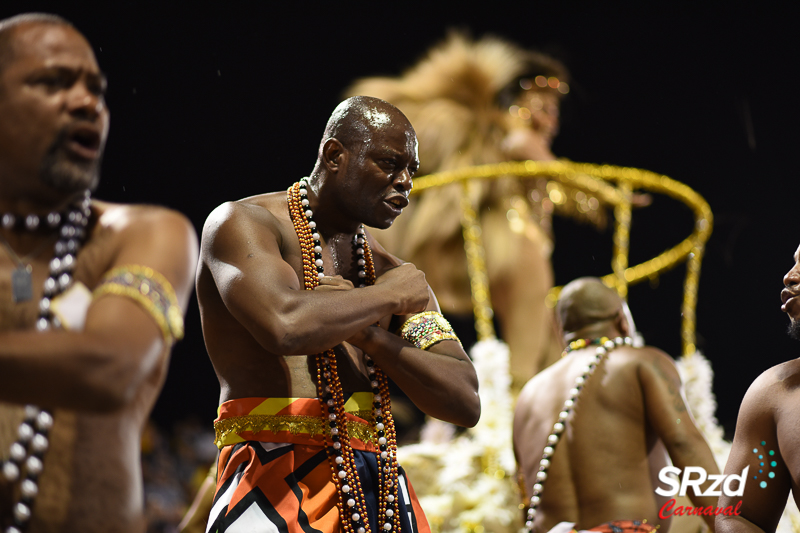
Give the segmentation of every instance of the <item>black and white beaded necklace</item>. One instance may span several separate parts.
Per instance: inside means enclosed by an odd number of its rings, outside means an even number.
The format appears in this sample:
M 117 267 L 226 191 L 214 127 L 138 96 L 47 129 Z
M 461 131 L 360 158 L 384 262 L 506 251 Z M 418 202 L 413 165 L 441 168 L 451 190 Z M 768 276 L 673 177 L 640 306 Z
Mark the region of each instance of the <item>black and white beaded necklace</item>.
M 18 440 L 10 446 L 9 459 L 2 463 L 2 473 L 6 480 L 12 483 L 19 481 L 19 500 L 13 502 L 13 525 L 6 528 L 4 533 L 23 533 L 29 524 L 38 490 L 38 479 L 43 469 L 43 457 L 49 446 L 48 434 L 53 424 L 53 414 L 34 405 L 26 405 L 24 419 L 18 430 Z M 51 311 L 51 303 L 54 298 L 69 289 L 73 282 L 73 273 L 78 252 L 87 235 L 87 228 L 91 214 L 90 205 L 90 192 L 86 191 L 83 197 L 70 206 L 66 214 L 50 213 L 45 219 L 50 228 L 58 227 L 58 238 L 54 247 L 54 256 L 49 265 L 49 275 L 44 284 L 43 296 L 39 304 L 39 311 L 35 326 L 38 332 L 61 326 L 60 321 Z M 8 229 L 18 227 L 33 231 L 40 227 L 39 216 L 20 217 L 7 213 L 0 216 L 3 227 Z M 32 293 L 31 277 L 26 280 L 20 279 L 19 291 Z M 19 294 L 14 284 L 14 302 Z M 25 268 L 26 273 L 31 276 L 31 269 Z
M 399 525 L 398 475 L 396 433 L 392 416 L 388 380 L 366 353 L 365 359 L 373 394 L 373 416 L 375 423 L 375 434 L 379 451 L 377 455 L 379 483 L 380 489 L 377 527 L 373 529 L 368 519 L 364 493 L 353 460 L 348 438 L 343 396 L 333 351 L 318 355 L 318 392 L 323 413 L 327 410 L 333 451 L 329 454 L 334 474 L 334 482 L 339 486 L 340 496 L 338 504 L 344 532 L 352 533 L 367 533 L 378 530 L 389 533 Z M 308 179 L 303 177 L 290 191 L 290 212 L 291 208 L 291 192 L 296 186 L 299 197 L 299 207 L 310 231 L 313 244 L 313 265 L 318 280 L 324 277 L 321 241 L 307 195 Z M 359 225 L 353 244 L 358 267 L 359 287 L 365 287 L 367 283 L 374 283 L 374 268 L 370 266 L 371 276 L 367 271 L 367 263 L 371 263 L 371 256 L 363 225 Z
M 29 301 L 32 297 L 33 292 L 32 281 L 32 268 L 29 263 L 42 252 L 49 242 L 45 241 L 31 253 L 21 258 L 16 253 L 7 241 L 0 234 L 0 244 L 2 244 L 9 256 L 14 262 L 16 267 L 12 273 L 12 296 L 15 303 Z M 4 229 L 19 229 L 34 232 L 44 225 L 38 215 L 33 214 L 23 217 L 19 217 L 11 213 L 1 213 L 0 218 L 0 223 Z M 57 212 L 51 212 L 46 216 L 44 221 L 47 227 L 54 229 L 58 227 L 61 221 L 62 215 Z
M 551 459 L 565 429 L 567 419 L 577 403 L 580 394 L 588 380 L 608 353 L 617 347 L 625 345 L 632 346 L 633 342 L 631 337 L 618 337 L 612 340 L 605 338 L 598 339 L 573 341 L 565 351 L 564 355 L 575 349 L 583 348 L 597 343 L 594 358 L 583 369 L 583 373 L 575 379 L 575 385 L 569 392 L 569 397 L 565 402 L 551 433 L 547 439 L 547 444 L 543 451 L 528 507 L 526 514 L 525 531 L 532 531 L 534 520 L 548 474 L 548 470 L 551 464 Z

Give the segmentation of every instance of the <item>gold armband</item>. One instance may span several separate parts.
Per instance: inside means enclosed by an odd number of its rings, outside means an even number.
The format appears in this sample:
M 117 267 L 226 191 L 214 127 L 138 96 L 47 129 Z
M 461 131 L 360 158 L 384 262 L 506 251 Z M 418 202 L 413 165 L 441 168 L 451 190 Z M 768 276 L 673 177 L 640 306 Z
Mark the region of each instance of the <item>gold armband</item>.
M 93 292 L 93 299 L 109 294 L 131 298 L 145 309 L 154 319 L 158 325 L 166 342 L 170 344 L 183 338 L 184 328 L 182 311 L 178 303 L 174 289 L 165 277 L 151 268 L 137 265 L 126 265 L 114 269 L 106 274 L 100 284 Z
M 460 341 L 455 334 L 451 325 L 439 312 L 433 311 L 427 311 L 413 316 L 406 321 L 400 329 L 400 336 L 404 339 L 421 349 L 425 350 L 437 343 L 444 340 L 454 340 L 460 343 Z

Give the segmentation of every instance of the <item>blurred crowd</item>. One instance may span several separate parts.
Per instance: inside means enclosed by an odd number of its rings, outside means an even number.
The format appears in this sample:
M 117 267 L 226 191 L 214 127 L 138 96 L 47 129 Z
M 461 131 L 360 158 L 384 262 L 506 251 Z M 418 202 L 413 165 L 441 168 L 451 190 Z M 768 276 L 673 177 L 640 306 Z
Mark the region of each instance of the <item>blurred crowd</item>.
M 177 531 L 177 527 L 217 455 L 218 450 L 214 444 L 213 428 L 207 423 L 203 423 L 197 418 L 189 418 L 179 422 L 169 429 L 162 428 L 152 421 L 147 426 L 142 439 L 142 462 L 144 481 L 145 502 L 148 525 L 148 533 L 173 533 Z

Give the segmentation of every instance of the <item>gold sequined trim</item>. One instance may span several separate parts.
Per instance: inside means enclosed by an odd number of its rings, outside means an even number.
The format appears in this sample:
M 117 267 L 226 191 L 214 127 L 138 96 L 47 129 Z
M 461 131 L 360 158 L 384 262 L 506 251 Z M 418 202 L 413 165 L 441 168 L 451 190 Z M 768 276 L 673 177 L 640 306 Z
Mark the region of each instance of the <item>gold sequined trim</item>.
M 93 292 L 94 299 L 110 294 L 131 298 L 143 307 L 154 319 L 158 325 L 166 342 L 169 344 L 184 337 L 183 313 L 178 303 L 174 289 L 168 280 L 161 274 L 149 267 L 137 265 L 126 265 L 114 269 L 106 274 L 101 283 Z
M 435 344 L 444 340 L 454 340 L 460 343 L 460 341 L 454 332 L 452 327 L 446 319 L 438 311 L 428 311 L 414 315 L 408 319 L 400 329 L 400 336 L 404 339 L 421 349 L 426 350 Z
M 246 415 L 237 417 L 225 418 L 214 423 L 215 433 L 215 443 L 220 449 L 229 444 L 228 439 L 231 435 L 237 435 L 243 432 L 253 432 L 270 431 L 276 433 L 283 431 L 287 431 L 294 435 L 303 434 L 308 434 L 312 436 L 327 436 L 330 429 L 324 418 L 301 415 Z M 370 443 L 374 438 L 374 429 L 367 422 L 348 420 L 347 427 L 349 436 Z M 370 421 L 373 414 L 369 411 L 356 411 L 350 414 Z

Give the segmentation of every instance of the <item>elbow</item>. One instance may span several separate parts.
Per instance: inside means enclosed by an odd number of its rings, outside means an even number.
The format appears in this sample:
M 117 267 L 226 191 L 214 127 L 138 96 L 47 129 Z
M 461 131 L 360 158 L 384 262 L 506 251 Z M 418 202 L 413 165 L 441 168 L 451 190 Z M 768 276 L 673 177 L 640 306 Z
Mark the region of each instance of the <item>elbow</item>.
M 249 331 L 263 348 L 271 353 L 278 355 L 304 355 L 312 352 L 305 351 L 308 344 L 308 331 L 303 330 L 302 324 L 296 322 L 287 314 L 275 314 L 262 323 L 254 325 Z
M 134 378 L 134 372 L 130 369 L 115 369 L 112 371 L 102 372 L 90 380 L 81 396 L 84 400 L 84 410 L 98 413 L 109 413 L 122 410 L 135 400 L 139 386 L 139 380 Z
M 471 428 L 475 426 L 479 422 L 481 415 L 481 403 L 476 389 L 471 389 L 463 395 L 458 395 L 453 397 L 454 403 L 450 404 L 448 412 L 439 418 L 443 420 L 462 427 Z
M 463 386 L 457 393 L 450 396 L 451 400 L 448 402 L 449 412 L 447 418 L 442 419 L 459 426 L 470 428 L 474 427 L 479 422 L 481 415 L 481 400 L 478 391 L 478 382 L 477 375 L 473 374 L 470 379 L 462 380 Z
M 88 412 L 101 413 L 108 413 L 117 412 L 125 409 L 133 403 L 141 393 L 142 388 L 148 380 L 147 376 L 151 375 L 164 365 L 157 365 L 161 351 L 161 342 L 158 349 L 153 348 L 144 358 L 123 357 L 119 354 L 109 355 L 96 355 L 92 357 L 93 361 L 87 367 L 93 369 L 86 373 L 86 377 L 76 392 L 77 408 Z M 161 380 L 155 375 L 153 381 L 160 384 Z
M 135 396 L 130 387 L 98 387 L 93 392 L 90 402 L 87 402 L 86 411 L 94 412 L 100 414 L 106 414 L 121 411 L 132 401 Z
M 481 405 L 478 393 L 475 391 L 467 403 L 464 410 L 464 422 L 462 425 L 469 428 L 474 427 L 479 422 L 481 415 Z
M 273 327 L 262 337 L 259 343 L 263 348 L 271 353 L 278 355 L 304 355 L 303 348 L 303 336 L 292 333 L 291 328 Z
M 477 375 L 474 371 L 469 381 L 469 385 L 466 389 L 466 396 L 463 401 L 464 420 L 463 427 L 474 427 L 479 421 L 482 413 L 481 400 L 479 394 L 479 387 Z
M 71 407 L 78 411 L 100 414 L 106 414 L 121 411 L 132 402 L 135 396 L 135 388 L 129 383 L 123 382 L 119 379 L 105 379 L 98 377 L 88 376 L 74 392 L 71 403 Z

